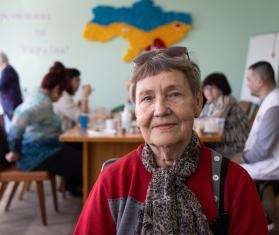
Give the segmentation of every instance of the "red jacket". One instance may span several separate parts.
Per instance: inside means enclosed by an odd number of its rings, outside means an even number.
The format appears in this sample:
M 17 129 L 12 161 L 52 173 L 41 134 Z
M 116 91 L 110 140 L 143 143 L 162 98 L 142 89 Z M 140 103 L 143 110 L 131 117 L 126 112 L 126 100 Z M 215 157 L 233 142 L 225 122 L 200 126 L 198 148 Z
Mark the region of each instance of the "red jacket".
M 128 154 L 107 168 L 99 177 L 95 184 L 83 209 L 75 229 L 74 235 L 84 235 L 91 234 L 98 235 L 105 234 L 103 235 L 117 234 L 131 234 L 137 221 L 137 214 L 138 210 L 144 203 L 149 183 L 151 179 L 151 175 L 144 167 L 140 158 L 142 146 L 139 146 L 139 148 Z M 224 201 L 224 206 L 229 215 L 229 234 L 245 235 L 254 234 L 268 234 L 265 218 L 262 206 L 254 183 L 245 170 L 236 164 L 230 161 L 228 166 L 225 184 Z M 217 214 L 217 210 L 213 191 L 211 165 L 211 150 L 203 146 L 202 147 L 199 166 L 194 174 L 189 177 L 186 183 L 190 189 L 197 197 L 209 222 L 213 221 Z

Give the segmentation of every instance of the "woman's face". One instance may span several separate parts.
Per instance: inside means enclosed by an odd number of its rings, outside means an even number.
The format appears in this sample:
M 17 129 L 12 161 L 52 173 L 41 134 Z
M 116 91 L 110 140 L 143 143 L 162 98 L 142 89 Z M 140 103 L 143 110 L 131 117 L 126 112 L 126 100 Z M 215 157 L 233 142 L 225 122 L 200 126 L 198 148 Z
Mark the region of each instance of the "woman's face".
M 62 93 L 59 86 L 58 85 L 56 86 L 51 90 L 49 92 L 49 96 L 52 101 L 53 102 L 57 102 L 60 98 L 62 95 Z
M 137 82 L 136 86 L 135 101 L 135 112 L 137 120 L 137 123 L 146 142 L 149 144 L 157 146 L 168 146 L 179 143 L 186 144 L 189 142 L 191 137 L 194 117 L 200 113 L 202 97 L 194 98 L 193 96 L 188 83 L 183 74 L 179 71 L 172 71 L 170 72 L 163 72 L 154 76 L 147 77 Z
M 222 91 L 217 87 L 213 85 L 206 85 L 203 89 L 203 91 L 204 95 L 207 100 L 208 101 L 210 102 L 215 100 L 222 95 Z
M 74 77 L 73 79 L 72 77 L 71 84 L 71 88 L 72 94 L 75 94 L 77 91 L 80 85 L 80 78 L 78 77 Z

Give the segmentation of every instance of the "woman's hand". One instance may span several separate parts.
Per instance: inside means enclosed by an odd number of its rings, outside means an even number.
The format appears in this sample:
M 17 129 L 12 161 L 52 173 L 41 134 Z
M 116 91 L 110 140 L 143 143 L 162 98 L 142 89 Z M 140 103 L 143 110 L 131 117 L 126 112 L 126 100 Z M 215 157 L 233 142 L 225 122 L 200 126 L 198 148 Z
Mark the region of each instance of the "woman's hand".
M 83 86 L 82 88 L 82 92 L 81 96 L 82 94 L 82 99 L 87 99 L 90 94 L 92 93 L 92 89 L 90 85 L 88 84 L 87 84 Z
M 20 159 L 20 155 L 18 153 L 12 152 L 10 152 L 6 154 L 5 157 L 8 162 L 14 162 Z

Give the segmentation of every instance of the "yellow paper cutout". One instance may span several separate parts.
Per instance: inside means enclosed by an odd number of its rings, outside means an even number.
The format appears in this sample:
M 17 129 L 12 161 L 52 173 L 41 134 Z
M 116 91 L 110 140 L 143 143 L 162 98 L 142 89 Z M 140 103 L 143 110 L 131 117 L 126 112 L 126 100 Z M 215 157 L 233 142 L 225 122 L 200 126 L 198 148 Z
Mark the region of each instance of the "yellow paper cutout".
M 105 42 L 117 36 L 121 36 L 129 42 L 129 47 L 126 53 L 123 58 L 127 62 L 131 61 L 138 55 L 146 48 L 151 45 L 153 45 L 155 39 L 158 38 L 163 41 L 167 48 L 169 47 L 185 37 L 192 27 L 188 24 L 183 23 L 181 22 L 175 21 L 171 23 L 166 24 L 151 31 L 147 32 L 138 29 L 130 25 L 122 23 L 113 23 L 107 26 L 102 25 L 94 23 L 88 23 L 84 30 L 83 37 L 88 40 L 98 41 Z

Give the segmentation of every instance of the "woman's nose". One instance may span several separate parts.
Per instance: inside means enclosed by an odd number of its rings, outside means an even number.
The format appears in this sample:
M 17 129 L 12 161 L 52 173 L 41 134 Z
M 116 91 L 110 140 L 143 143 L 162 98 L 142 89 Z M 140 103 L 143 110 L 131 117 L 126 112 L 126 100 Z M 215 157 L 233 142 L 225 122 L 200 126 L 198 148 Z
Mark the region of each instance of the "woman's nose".
M 160 117 L 163 116 L 170 114 L 170 108 L 165 100 L 165 99 L 162 98 L 158 98 L 155 103 L 154 108 L 154 116 Z

